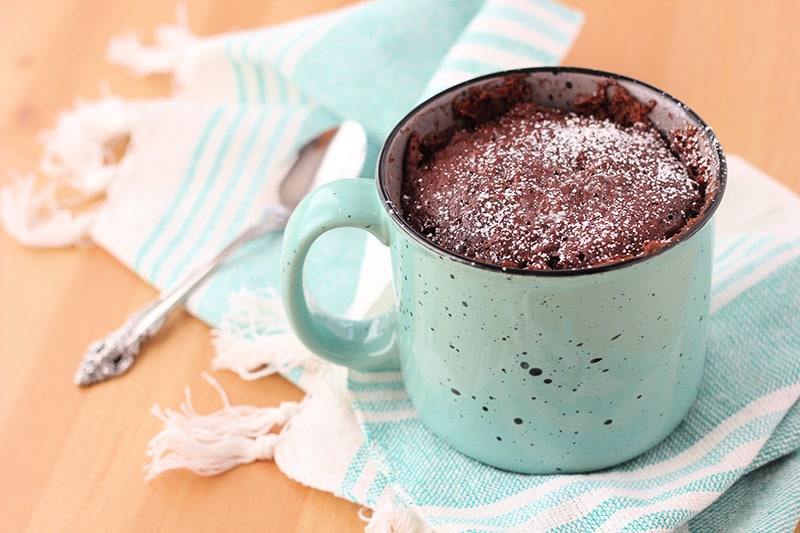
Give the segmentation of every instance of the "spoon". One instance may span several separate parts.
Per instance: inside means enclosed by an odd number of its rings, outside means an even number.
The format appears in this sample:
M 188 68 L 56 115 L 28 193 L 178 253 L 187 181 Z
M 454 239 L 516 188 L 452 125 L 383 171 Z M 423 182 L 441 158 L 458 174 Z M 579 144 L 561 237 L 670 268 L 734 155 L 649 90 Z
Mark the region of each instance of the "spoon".
M 308 192 L 325 182 L 339 178 L 355 176 L 360 171 L 366 152 L 366 134 L 358 123 L 346 121 L 315 137 L 300 148 L 296 159 L 278 187 L 279 203 L 266 206 L 258 222 L 245 230 L 212 258 L 193 270 L 174 286 L 164 291 L 152 302 L 129 316 L 122 326 L 105 337 L 94 342 L 88 348 L 73 380 L 76 385 L 87 386 L 123 374 L 131 367 L 144 341 L 157 333 L 171 313 L 185 302 L 189 295 L 244 243 L 271 232 L 282 230 L 291 212 Z

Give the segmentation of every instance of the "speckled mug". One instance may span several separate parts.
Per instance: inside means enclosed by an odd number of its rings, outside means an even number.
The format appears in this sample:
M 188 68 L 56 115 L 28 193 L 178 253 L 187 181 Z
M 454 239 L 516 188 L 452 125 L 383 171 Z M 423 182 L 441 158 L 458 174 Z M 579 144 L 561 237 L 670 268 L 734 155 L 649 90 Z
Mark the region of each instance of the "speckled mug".
M 619 464 L 644 452 L 666 437 L 682 420 L 696 399 L 703 371 L 708 335 L 709 297 L 713 241 L 712 216 L 722 196 L 726 177 L 725 159 L 715 135 L 692 110 L 664 92 L 630 78 L 602 72 L 567 68 L 540 68 L 493 74 L 455 86 L 418 106 L 390 133 L 379 157 L 376 182 L 362 179 L 334 182 L 314 192 L 298 206 L 286 229 L 283 252 L 282 292 L 287 315 L 298 337 L 313 351 L 332 362 L 358 369 L 384 368 L 399 365 L 409 397 L 427 428 L 461 452 L 494 467 L 525 473 L 586 472 Z M 651 119 L 663 132 L 688 126 L 697 127 L 700 145 L 715 177 L 716 196 L 691 230 L 653 255 L 596 267 L 570 271 L 519 271 L 481 264 L 439 248 L 414 231 L 399 213 L 403 155 L 410 132 L 442 131 L 454 124 L 450 102 L 469 87 L 497 84 L 508 74 L 524 74 L 533 88 L 534 101 L 567 109 L 575 96 L 594 92 L 598 82 L 613 79 L 641 101 L 655 101 Z M 370 320 L 350 320 L 325 312 L 305 289 L 302 276 L 304 259 L 317 236 L 342 225 L 365 229 L 390 248 L 395 302 L 390 312 Z

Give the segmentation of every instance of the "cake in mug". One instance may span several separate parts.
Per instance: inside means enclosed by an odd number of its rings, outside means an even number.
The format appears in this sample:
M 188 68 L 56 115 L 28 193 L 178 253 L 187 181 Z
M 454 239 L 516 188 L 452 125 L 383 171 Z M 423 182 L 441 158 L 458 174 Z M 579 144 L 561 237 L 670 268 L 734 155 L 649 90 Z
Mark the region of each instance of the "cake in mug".
M 412 227 L 436 245 L 472 260 L 506 268 L 546 270 L 581 269 L 620 261 L 653 253 L 688 229 L 710 201 L 710 172 L 697 145 L 697 131 L 691 128 L 665 133 L 652 126 L 647 116 L 654 104 L 639 102 L 614 80 L 599 84 L 595 93 L 577 96 L 569 110 L 546 107 L 529 101 L 531 89 L 523 80 L 511 77 L 503 85 L 490 89 L 473 89 L 454 103 L 454 113 L 467 126 L 422 137 L 412 133 L 406 151 L 403 170 L 402 215 Z

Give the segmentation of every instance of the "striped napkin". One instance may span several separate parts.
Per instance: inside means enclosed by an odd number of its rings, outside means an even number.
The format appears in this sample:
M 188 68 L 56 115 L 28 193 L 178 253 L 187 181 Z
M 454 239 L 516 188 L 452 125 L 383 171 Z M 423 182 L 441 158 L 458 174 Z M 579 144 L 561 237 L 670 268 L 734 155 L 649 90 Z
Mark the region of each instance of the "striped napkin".
M 354 396 L 354 408 L 367 436 L 362 452 L 380 466 L 373 482 L 390 486 L 399 500 L 412 507 L 435 531 L 664 531 L 687 524 L 690 531 L 789 531 L 800 515 L 800 406 L 796 403 L 800 394 L 800 295 L 800 239 L 790 241 L 751 235 L 721 239 L 716 251 L 711 309 L 713 318 L 711 344 L 699 399 L 683 423 L 660 445 L 624 465 L 598 473 L 565 476 L 523 475 L 497 470 L 460 455 L 426 430 L 404 391 L 399 372 L 350 373 L 348 385 Z
M 298 342 L 287 325 L 277 294 L 280 236 L 274 235 L 253 243 L 190 299 L 188 309 L 213 326 L 217 355 L 212 365 L 251 380 L 277 371 L 310 393 L 300 404 L 261 408 L 229 405 L 210 415 L 194 413 L 189 401 L 178 410 L 154 408 L 165 429 L 151 441 L 149 477 L 173 468 L 187 468 L 209 475 L 252 460 L 273 459 L 287 477 L 372 508 L 368 531 L 586 531 L 601 530 L 783 531 L 800 518 L 799 414 L 795 405 L 800 392 L 800 339 L 795 317 L 799 316 L 800 246 L 795 231 L 799 201 L 782 189 L 753 197 L 749 190 L 773 191 L 774 183 L 738 158 L 731 158 L 731 188 L 718 216 L 720 236 L 715 275 L 712 344 L 701 398 L 683 425 L 657 448 L 621 467 L 590 475 L 522 476 L 485 467 L 450 450 L 423 428 L 395 372 L 350 372 L 317 359 Z M 362 176 L 370 179 L 379 146 L 393 125 L 420 100 L 450 85 L 479 74 L 516 67 L 559 63 L 582 24 L 581 14 L 548 0 L 383 0 L 362 4 L 277 26 L 201 39 L 192 35 L 184 24 L 159 29 L 156 46 L 143 46 L 134 35 L 113 40 L 108 57 L 138 73 L 171 72 L 176 94 L 164 100 L 127 101 L 113 96 L 76 106 L 47 136 L 43 169 L 55 186 L 69 186 L 78 200 L 107 195 L 100 208 L 71 212 L 50 193 L 38 194 L 29 178 L 1 192 L 0 215 L 9 234 L 33 246 L 60 246 L 92 240 L 159 289 L 173 284 L 188 267 L 219 248 L 259 214 L 260 206 L 276 198 L 276 187 L 299 145 L 342 119 L 359 121 L 369 133 L 370 145 Z M 359 231 L 337 230 L 318 243 L 307 266 L 311 289 L 332 311 L 361 314 L 386 305 L 388 274 L 385 251 Z M 195 431 L 207 436 L 210 426 L 220 431 L 215 446 L 198 444 Z M 126 146 L 125 157 L 114 161 L 114 144 Z M 272 425 L 286 423 L 279 435 L 269 432 Z M 739 223 L 755 234 L 738 235 Z
M 800 314 L 800 198 L 737 156 L 729 156 L 729 183 L 726 198 L 716 216 L 717 245 L 715 251 L 711 308 L 712 327 L 708 359 L 698 400 L 683 423 L 663 443 L 621 466 L 590 474 L 537 476 L 511 473 L 488 467 L 457 453 L 425 429 L 406 395 L 399 372 L 348 372 L 348 382 L 357 419 L 365 436 L 355 461 L 366 467 L 352 468 L 341 490 L 363 498 L 389 492 L 394 503 L 413 510 L 418 530 L 453 531 L 599 531 L 790 532 L 800 520 Z

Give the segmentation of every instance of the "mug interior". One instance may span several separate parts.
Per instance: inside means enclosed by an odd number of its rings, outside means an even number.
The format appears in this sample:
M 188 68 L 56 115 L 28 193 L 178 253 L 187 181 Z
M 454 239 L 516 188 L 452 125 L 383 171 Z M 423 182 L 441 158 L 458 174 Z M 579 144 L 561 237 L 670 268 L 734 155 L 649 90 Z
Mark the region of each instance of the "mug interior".
M 418 242 L 457 261 L 466 262 L 477 267 L 527 275 L 561 276 L 599 272 L 642 261 L 664 252 L 697 232 L 709 221 L 722 198 L 727 175 L 724 155 L 716 136 L 707 124 L 687 106 L 667 93 L 637 80 L 620 75 L 594 70 L 563 67 L 546 67 L 514 70 L 496 73 L 470 80 L 439 93 L 412 110 L 395 128 L 388 137 L 379 156 L 377 173 L 378 189 L 382 202 L 395 222 Z M 406 222 L 402 212 L 401 195 L 405 152 L 410 136 L 415 132 L 421 137 L 467 126 L 467 122 L 454 113 L 453 102 L 476 88 L 496 88 L 506 82 L 511 76 L 524 79 L 532 90 L 526 99 L 540 105 L 572 111 L 576 96 L 596 93 L 599 83 L 614 81 L 640 102 L 655 104 L 649 115 L 651 122 L 666 136 L 673 131 L 694 128 L 700 152 L 711 178 L 706 189 L 707 200 L 702 214 L 687 231 L 655 253 L 607 264 L 574 270 L 531 270 L 511 269 L 475 261 L 440 247 L 421 235 Z M 503 102 L 498 107 L 509 107 Z

